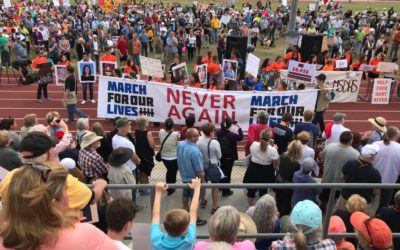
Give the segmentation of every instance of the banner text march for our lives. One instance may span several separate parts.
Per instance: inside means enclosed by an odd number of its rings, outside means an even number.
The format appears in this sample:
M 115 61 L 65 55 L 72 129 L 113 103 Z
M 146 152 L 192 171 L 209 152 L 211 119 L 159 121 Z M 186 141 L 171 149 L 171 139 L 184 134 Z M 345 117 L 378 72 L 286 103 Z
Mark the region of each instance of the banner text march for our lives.
M 282 114 L 289 112 L 293 115 L 295 123 L 302 122 L 304 109 L 314 109 L 317 97 L 318 91 L 314 90 L 277 92 L 254 92 L 232 91 L 211 91 L 204 89 L 199 89 L 180 86 L 163 83 L 157 83 L 101 76 L 99 79 L 99 89 L 97 117 L 104 118 L 126 117 L 133 120 L 142 115 L 148 116 L 150 121 L 155 122 L 164 122 L 169 117 L 173 119 L 176 124 L 185 124 L 185 118 L 194 114 L 196 122 L 196 126 L 200 126 L 208 122 L 218 125 L 228 116 L 239 122 L 242 128 L 246 131 L 249 125 L 256 122 L 256 117 L 257 111 L 261 109 L 266 110 L 270 113 L 270 123 L 279 122 Z

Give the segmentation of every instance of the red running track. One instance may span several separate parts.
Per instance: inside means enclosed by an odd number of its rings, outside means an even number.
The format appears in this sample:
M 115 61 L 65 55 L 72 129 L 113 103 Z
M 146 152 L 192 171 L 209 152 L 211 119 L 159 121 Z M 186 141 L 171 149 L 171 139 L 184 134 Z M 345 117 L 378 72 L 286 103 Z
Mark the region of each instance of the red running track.
M 63 87 L 51 83 L 48 87 L 49 96 L 52 100 L 41 103 L 36 103 L 36 84 L 27 86 L 18 86 L 16 79 L 11 79 L 9 84 L 4 73 L 1 79 L 0 98 L 0 118 L 11 116 L 17 119 L 18 129 L 22 126 L 24 114 L 32 113 L 36 113 L 40 123 L 45 123 L 45 114 L 50 111 L 55 110 L 59 112 L 63 117 L 67 117 L 66 109 L 62 106 L 61 99 L 63 95 Z M 371 126 L 367 119 L 372 117 L 381 116 L 387 119 L 389 126 L 395 126 L 400 127 L 400 100 L 397 96 L 393 95 L 391 103 L 386 105 L 374 105 L 361 101 L 354 103 L 331 103 L 325 115 L 325 120 L 329 121 L 335 112 L 342 112 L 347 114 L 345 126 L 354 131 L 364 132 L 371 129 Z M 77 107 L 90 116 L 91 123 L 98 121 L 103 125 L 106 131 L 112 129 L 112 123 L 103 119 L 96 119 L 97 104 L 88 103 L 81 105 L 79 101 Z M 360 92 L 361 94 L 366 92 L 365 82 L 363 83 Z M 76 129 L 75 124 L 70 124 L 70 130 L 73 131 Z M 97 100 L 97 85 L 95 85 L 95 100 Z M 153 128 L 154 131 L 160 128 Z M 78 95 L 80 89 L 78 85 Z

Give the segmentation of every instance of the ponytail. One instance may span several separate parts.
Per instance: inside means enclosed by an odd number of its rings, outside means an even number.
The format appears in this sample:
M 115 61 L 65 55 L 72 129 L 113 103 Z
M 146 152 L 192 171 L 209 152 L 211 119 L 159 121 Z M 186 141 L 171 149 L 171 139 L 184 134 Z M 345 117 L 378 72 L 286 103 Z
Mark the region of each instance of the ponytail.
M 390 139 L 387 132 L 385 132 L 382 138 L 383 139 L 383 143 L 386 145 L 389 145 L 390 143 Z
M 271 138 L 271 132 L 267 129 L 265 129 L 261 131 L 260 136 L 260 151 L 265 153 L 268 147 L 269 142 Z
M 264 139 L 260 139 L 260 151 L 262 152 L 266 152 L 267 148 L 268 148 L 269 142 Z
M 303 232 L 303 230 L 302 226 L 299 225 L 297 228 L 297 230 L 296 234 L 295 234 L 293 239 L 295 244 L 296 249 L 299 250 L 307 250 L 308 240 L 306 236 Z

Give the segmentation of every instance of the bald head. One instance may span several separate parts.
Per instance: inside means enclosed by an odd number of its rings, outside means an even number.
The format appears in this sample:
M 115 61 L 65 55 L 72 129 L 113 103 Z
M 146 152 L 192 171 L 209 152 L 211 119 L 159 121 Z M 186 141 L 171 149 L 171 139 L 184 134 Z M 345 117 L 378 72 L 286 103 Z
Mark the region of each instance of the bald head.
M 186 139 L 189 141 L 193 142 L 193 143 L 197 142 L 197 141 L 199 137 L 199 131 L 195 128 L 189 128 L 186 132 Z

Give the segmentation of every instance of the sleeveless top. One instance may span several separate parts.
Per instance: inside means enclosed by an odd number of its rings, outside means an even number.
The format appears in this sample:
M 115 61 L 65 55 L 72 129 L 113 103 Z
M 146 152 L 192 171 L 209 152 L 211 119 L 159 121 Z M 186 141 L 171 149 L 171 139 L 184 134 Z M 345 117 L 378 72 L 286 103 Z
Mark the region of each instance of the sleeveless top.
M 135 146 L 136 154 L 142 159 L 146 159 L 152 161 L 153 161 L 153 157 L 155 153 L 154 154 L 154 149 L 151 148 L 148 141 L 147 136 L 148 131 L 145 131 L 135 130 L 136 145 Z

